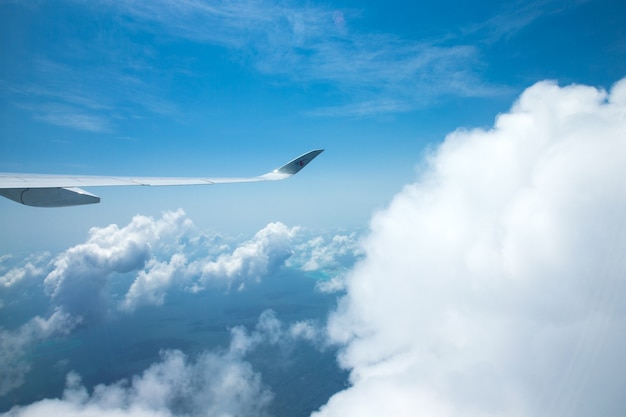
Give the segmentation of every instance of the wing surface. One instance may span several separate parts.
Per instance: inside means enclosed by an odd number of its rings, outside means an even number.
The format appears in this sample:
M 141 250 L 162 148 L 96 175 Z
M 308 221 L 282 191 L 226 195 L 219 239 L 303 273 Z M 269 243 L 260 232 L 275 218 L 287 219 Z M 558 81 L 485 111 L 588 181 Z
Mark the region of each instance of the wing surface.
M 268 173 L 254 177 L 210 178 L 140 177 L 123 177 L 60 175 L 28 174 L 18 174 L 0 173 L 0 195 L 23 204 L 42 207 L 55 207 L 98 203 L 100 198 L 76 187 L 116 186 L 130 186 L 134 185 L 151 186 L 200 185 L 270 181 L 281 180 L 288 178 L 297 173 L 324 150 L 313 150 L 294 159 L 282 166 Z

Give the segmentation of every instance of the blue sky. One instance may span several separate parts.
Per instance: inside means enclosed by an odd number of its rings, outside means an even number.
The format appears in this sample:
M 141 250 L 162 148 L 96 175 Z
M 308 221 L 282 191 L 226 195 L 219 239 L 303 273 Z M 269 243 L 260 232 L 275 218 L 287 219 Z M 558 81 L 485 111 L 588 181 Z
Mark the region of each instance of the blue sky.
M 0 410 L 8 415 L 179 416 L 221 415 L 368 416 L 615 416 L 624 410 L 626 323 L 625 282 L 626 217 L 626 6 L 617 1 L 401 2 L 315 2 L 222 0 L 146 1 L 0 1 L 0 171 L 135 176 L 250 176 L 264 173 L 313 148 L 327 150 L 295 177 L 281 182 L 200 187 L 107 187 L 88 189 L 103 198 L 99 205 L 40 210 L 0 198 Z
M 624 6 L 614 1 L 489 2 L 477 5 L 451 1 L 437 2 L 200 2 L 5 2 L 0 3 L 2 53 L 0 71 L 2 115 L 0 165 L 1 171 L 128 175 L 250 175 L 264 172 L 310 149 L 324 148 L 328 151 L 298 178 L 288 184 L 180 190 L 99 190 L 105 206 L 63 212 L 30 211 L 3 201 L 3 210 L 19 223 L 63 224 L 75 222 L 81 230 L 95 222 L 126 221 L 132 214 L 185 208 L 202 225 L 249 232 L 270 221 L 283 219 L 316 227 L 364 226 L 373 210 L 385 206 L 392 195 L 413 178 L 427 146 L 441 142 L 446 134 L 458 128 L 489 127 L 498 113 L 505 112 L 523 89 L 542 79 L 554 79 L 562 84 L 579 83 L 608 88 L 625 74 Z M 244 222 L 236 206 L 272 207 L 272 213 L 246 213 Z M 3 220 L 2 229 L 14 235 L 13 220 Z

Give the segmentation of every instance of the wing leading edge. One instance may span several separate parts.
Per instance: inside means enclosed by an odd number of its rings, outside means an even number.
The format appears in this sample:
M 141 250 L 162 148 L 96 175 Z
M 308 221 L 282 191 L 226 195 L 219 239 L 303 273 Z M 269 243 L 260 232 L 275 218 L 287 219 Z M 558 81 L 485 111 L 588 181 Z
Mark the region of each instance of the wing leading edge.
M 203 185 L 271 181 L 287 179 L 298 172 L 322 152 L 324 150 L 313 150 L 294 159 L 282 166 L 268 173 L 254 177 L 212 178 L 182 178 L 160 177 L 115 177 L 93 176 L 75 176 L 28 174 L 0 174 L 0 195 L 22 204 L 37 207 L 60 207 L 98 203 L 101 198 L 77 187 L 108 186 L 126 186 L 135 185 L 152 186 Z

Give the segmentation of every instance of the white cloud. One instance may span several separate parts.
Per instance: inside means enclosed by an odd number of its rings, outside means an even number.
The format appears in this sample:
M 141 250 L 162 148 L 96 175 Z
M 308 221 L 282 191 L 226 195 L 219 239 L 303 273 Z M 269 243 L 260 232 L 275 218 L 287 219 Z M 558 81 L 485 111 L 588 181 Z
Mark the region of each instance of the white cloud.
M 256 327 L 251 333 L 244 326 L 237 326 L 231 329 L 231 351 L 236 352 L 242 356 L 252 350 L 262 343 L 276 344 L 286 340 L 282 322 L 277 318 L 276 313 L 272 310 L 264 310 L 260 316 Z
M 146 269 L 139 272 L 126 294 L 120 306 L 121 310 L 132 311 L 140 305 L 162 305 L 165 298 L 166 292 L 174 283 L 177 279 L 184 282 L 188 279 L 185 277 L 186 257 L 182 254 L 178 253 L 173 255 L 169 262 L 160 262 L 154 259 L 149 262 Z
M 222 354 L 204 352 L 194 362 L 181 352 L 175 350 L 162 352 L 162 361 L 153 364 L 140 375 L 134 377 L 129 381 L 123 380 L 110 385 L 97 385 L 90 394 L 81 383 L 80 377 L 72 372 L 68 374 L 65 390 L 62 399 L 45 399 L 26 406 L 15 407 L 7 415 L 18 417 L 61 415 L 66 416 L 130 416 L 134 417 L 145 416 L 262 416 L 266 414 L 265 410 L 272 398 L 272 394 L 262 383 L 260 375 L 254 372 L 250 364 L 229 352 Z
M 251 333 L 244 326 L 237 326 L 231 329 L 231 341 L 230 350 L 240 355 L 244 355 L 256 348 L 259 344 L 264 343 L 276 344 L 284 339 L 283 325 L 277 317 L 275 312 L 271 310 L 265 310 L 260 316 L 256 327 Z
M 115 272 L 122 273 L 134 271 L 142 268 L 152 258 L 155 247 L 161 244 L 176 244 L 176 238 L 194 226 L 181 209 L 177 211 L 165 213 L 161 219 L 156 220 L 143 216 L 135 216 L 129 225 L 121 228 L 114 224 L 101 228 L 92 228 L 89 233 L 89 237 L 85 243 L 74 246 L 58 256 L 54 261 L 54 268 L 46 277 L 44 283 L 47 292 L 58 305 L 63 305 L 71 314 L 94 317 L 101 315 L 106 309 L 106 302 L 103 292 L 110 274 Z M 154 287 L 146 286 L 146 290 L 153 291 Z
M 0 285 L 6 287 L 10 287 L 21 281 L 25 278 L 39 275 L 44 271 L 31 263 L 29 262 L 21 268 L 14 268 L 10 270 L 2 276 L 0 278 Z
M 239 245 L 231 252 L 223 252 L 229 249 L 219 238 L 213 239 L 195 231 L 192 223 L 181 210 L 164 214 L 162 218 L 157 220 L 143 216 L 135 216 L 129 224 L 121 228 L 115 224 L 102 228 L 92 228 L 86 242 L 70 248 L 58 256 L 53 262 L 53 267 L 44 280 L 46 290 L 56 304 L 61 305 L 73 314 L 89 318 L 99 317 L 108 310 L 110 302 L 106 297 L 105 288 L 113 273 L 139 272 L 119 304 L 121 310 L 129 312 L 143 305 L 161 305 L 171 287 L 189 289 L 195 292 L 203 290 L 212 285 L 243 288 L 250 281 L 257 282 L 283 265 L 286 259 L 291 256 L 291 239 L 297 233 L 298 227 L 290 228 L 281 223 L 271 223 L 256 233 L 253 238 Z M 6 279 L 13 279 L 13 273 L 9 272 Z M 23 273 L 27 267 L 18 269 Z M 197 257 L 191 261 L 188 256 Z
M 23 266 L 15 266 L 5 271 L 8 268 L 3 265 L 4 261 L 8 261 L 13 257 L 9 255 L 0 256 L 0 273 L 4 272 L 0 277 L 0 286 L 7 288 L 9 288 L 21 282 L 26 281 L 43 276 L 46 271 L 46 265 L 49 260 L 50 254 L 47 252 L 44 253 L 30 256 L 24 260 Z
M 288 333 L 290 338 L 294 340 L 303 340 L 308 342 L 319 348 L 323 349 L 328 346 L 327 336 L 323 327 L 316 320 L 303 320 L 294 323 L 289 326 Z
M 287 261 L 287 265 L 308 272 L 314 271 L 326 277 L 316 282 L 316 289 L 327 294 L 344 290 L 344 275 L 363 255 L 363 250 L 360 243 L 360 237 L 356 232 L 325 235 L 323 234 L 311 237 L 294 246 L 294 255 Z
M 210 286 L 224 286 L 243 289 L 248 281 L 257 282 L 283 265 L 285 261 L 291 254 L 291 239 L 297 233 L 298 227 L 290 228 L 281 223 L 271 223 L 256 233 L 253 238 L 239 245 L 230 253 L 220 253 L 215 260 L 213 254 L 189 262 L 184 254 L 178 253 L 172 256 L 169 262 L 160 262 L 155 259 L 148 262 L 145 270 L 140 271 L 124 298 L 120 306 L 122 310 L 131 311 L 141 305 L 161 305 L 168 290 L 175 285 L 188 288 L 193 292 L 199 292 Z M 220 245 L 220 250 L 226 250 L 228 246 Z M 211 252 L 215 248 L 208 247 L 205 252 Z
M 258 281 L 263 276 L 283 265 L 286 260 L 291 256 L 291 239 L 298 232 L 298 227 L 290 228 L 278 222 L 269 224 L 264 228 L 257 232 L 253 238 L 237 247 L 231 254 L 222 254 L 214 261 L 201 260 L 189 266 L 191 271 L 196 271 L 201 277 L 193 284 L 192 291 L 198 291 L 204 289 L 209 285 L 216 283 L 225 282 L 230 286 L 234 284 L 244 285 L 246 281 Z
M 6 268 L 5 263 L 6 263 L 11 260 L 12 257 L 13 259 L 13 256 L 9 254 L 3 254 L 5 255 L 0 255 L 0 271 L 4 271 Z
M 260 316 L 257 325 L 253 331 L 248 331 L 244 326 L 238 326 L 231 329 L 231 343 L 230 350 L 239 354 L 244 355 L 256 348 L 259 344 L 284 345 L 300 340 L 310 343 L 321 350 L 328 346 L 327 336 L 323 327 L 313 320 L 304 320 L 295 322 L 286 327 L 277 317 L 276 313 L 272 310 L 265 310 Z
M 336 234 L 330 237 L 319 235 L 295 246 L 295 257 L 288 262 L 292 265 L 298 265 L 303 271 L 309 271 L 322 270 L 330 274 L 340 272 L 345 270 L 347 266 L 352 266 L 356 260 L 362 255 L 362 249 L 359 243 L 359 239 L 356 233 L 353 232 L 348 234 Z
M 551 82 L 540 82 L 525 91 L 509 112 L 499 116 L 492 130 L 454 131 L 428 160 L 423 176 L 396 196 L 387 209 L 373 216 L 370 235 L 364 241 L 366 256 L 347 276 L 347 293 L 329 320 L 328 331 L 333 341 L 344 345 L 339 362 L 351 371 L 351 387 L 333 396 L 315 416 L 373 415 L 484 416 L 581 416 L 621 414 L 625 406 L 623 348 L 626 344 L 625 262 L 626 242 L 626 78 L 615 85 L 610 93 L 584 86 L 559 87 Z
M 30 365 L 25 356 L 36 342 L 55 336 L 68 334 L 76 325 L 79 321 L 60 309 L 56 309 L 51 316 L 46 319 L 36 316 L 15 330 L 7 330 L 0 328 L 0 397 L 23 384 L 25 376 L 30 369 Z
M 319 292 L 324 293 L 334 293 L 344 291 L 346 287 L 345 278 L 344 274 L 334 276 L 327 280 L 321 280 L 317 281 L 315 287 Z

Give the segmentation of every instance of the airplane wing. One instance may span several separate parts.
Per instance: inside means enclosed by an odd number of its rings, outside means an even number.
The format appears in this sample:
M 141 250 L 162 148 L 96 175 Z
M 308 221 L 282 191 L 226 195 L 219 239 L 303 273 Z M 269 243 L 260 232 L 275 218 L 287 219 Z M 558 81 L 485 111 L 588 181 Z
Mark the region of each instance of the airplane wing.
M 279 168 L 265 174 L 254 177 L 212 178 L 139 177 L 74 176 L 66 175 L 21 174 L 10 174 L 0 173 L 0 195 L 22 204 L 37 207 L 62 207 L 98 203 L 101 198 L 77 187 L 114 186 L 141 185 L 146 186 L 197 185 L 255 182 L 282 180 L 290 177 L 298 172 L 324 150 L 313 150 L 294 159 Z

